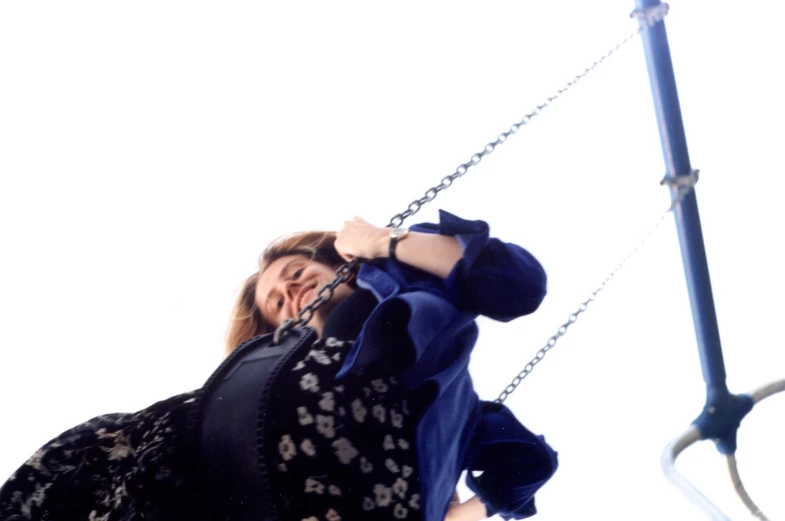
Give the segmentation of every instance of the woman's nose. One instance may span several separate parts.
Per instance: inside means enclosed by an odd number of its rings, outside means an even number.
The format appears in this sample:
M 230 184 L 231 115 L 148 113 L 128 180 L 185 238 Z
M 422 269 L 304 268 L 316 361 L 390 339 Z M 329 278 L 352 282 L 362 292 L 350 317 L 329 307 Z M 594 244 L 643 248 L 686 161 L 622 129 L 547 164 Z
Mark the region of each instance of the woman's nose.
M 295 281 L 289 280 L 284 282 L 284 293 L 288 298 L 293 299 L 296 294 L 299 288 L 299 284 Z

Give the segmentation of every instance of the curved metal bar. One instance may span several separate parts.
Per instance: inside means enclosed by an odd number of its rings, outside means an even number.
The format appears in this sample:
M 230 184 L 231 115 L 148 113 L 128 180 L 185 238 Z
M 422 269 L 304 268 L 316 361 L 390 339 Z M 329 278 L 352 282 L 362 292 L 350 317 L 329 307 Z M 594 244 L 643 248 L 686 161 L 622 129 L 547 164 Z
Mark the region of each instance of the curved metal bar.
M 774 394 L 785 391 L 785 379 L 784 379 L 764 385 L 751 393 L 750 394 L 755 404 L 766 398 Z
M 742 482 L 739 474 L 735 455 L 728 455 L 726 457 L 729 470 L 734 487 L 737 493 L 740 497 L 745 506 L 749 509 L 753 516 L 762 521 L 770 521 L 753 501 L 747 492 Z
M 661 465 L 667 479 L 678 488 L 697 506 L 710 516 L 713 521 L 730 521 L 729 517 L 725 514 L 693 485 L 688 480 L 678 473 L 675 467 L 676 459 L 682 452 L 695 443 L 703 439 L 701 432 L 694 424 L 688 430 L 668 444 L 662 454 Z M 744 487 L 739 474 L 735 454 L 731 454 L 726 457 L 734 488 L 744 504 L 752 514 L 762 521 L 769 521 L 753 501 Z M 748 394 L 755 404 L 770 396 L 785 391 L 785 378 L 765 385 Z
M 755 517 L 762 521 L 769 521 L 769 519 L 754 502 L 746 491 L 738 471 L 737 461 L 734 454 L 726 456 L 729 470 L 734 487 L 741 500 L 751 513 Z M 763 386 L 749 394 L 755 404 L 774 394 L 785 391 L 785 378 Z
M 672 484 L 681 489 L 692 502 L 710 516 L 713 521 L 731 521 L 729 517 L 724 513 L 685 478 L 676 471 L 675 464 L 676 458 L 687 448 L 703 438 L 697 427 L 692 426 L 688 430 L 668 444 L 662 454 L 661 461 L 661 465 L 666 477 Z

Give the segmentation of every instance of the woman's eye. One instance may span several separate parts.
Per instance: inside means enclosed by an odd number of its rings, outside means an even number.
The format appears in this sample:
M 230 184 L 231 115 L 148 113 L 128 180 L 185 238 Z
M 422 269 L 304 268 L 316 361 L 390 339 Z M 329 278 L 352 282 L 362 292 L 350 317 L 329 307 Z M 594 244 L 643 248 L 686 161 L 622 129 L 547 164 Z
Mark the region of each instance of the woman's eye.
M 302 274 L 303 270 L 302 268 L 297 270 L 293 273 L 292 279 L 294 280 L 298 280 Z
M 283 306 L 284 303 L 283 298 L 280 298 L 277 303 L 277 308 L 280 310 Z

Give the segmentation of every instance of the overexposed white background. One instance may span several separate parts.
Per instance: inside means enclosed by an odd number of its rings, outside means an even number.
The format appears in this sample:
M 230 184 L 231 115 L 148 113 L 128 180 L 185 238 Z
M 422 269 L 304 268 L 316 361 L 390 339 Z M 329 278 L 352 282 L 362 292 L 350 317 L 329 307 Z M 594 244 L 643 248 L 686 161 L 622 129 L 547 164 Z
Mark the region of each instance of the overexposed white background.
M 634 2 L 358 2 L 225 2 L 143 1 L 127 4 L 77 0 L 70 2 L 3 2 L 0 6 L 0 475 L 5 479 L 43 443 L 75 424 L 101 413 L 139 410 L 156 401 L 200 386 L 219 362 L 229 310 L 242 280 L 253 270 L 258 253 L 275 236 L 304 229 L 337 227 L 356 214 L 382 225 L 635 28 L 628 16 Z M 411 222 L 435 220 L 437 208 L 489 222 L 494 235 L 528 248 L 543 262 L 549 274 L 549 294 L 538 313 L 506 325 L 484 320 L 471 368 L 480 396 L 491 400 L 649 228 L 669 203 L 668 191 L 658 185 L 664 170 L 641 41 L 638 37 L 420 212 Z M 705 393 L 673 218 L 669 218 L 508 402 L 528 427 L 545 435 L 560 454 L 561 469 L 538 495 L 539 519 L 700 519 L 701 513 L 665 481 L 658 464 L 662 448 L 700 413 Z M 785 356 L 779 328 L 783 313 L 782 140 L 781 51 L 785 46 L 779 17 L 769 3 L 674 2 L 666 20 L 692 164 L 701 170 L 698 198 L 731 391 L 743 393 L 785 375 Z M 785 399 L 776 396 L 757 407 L 741 426 L 738 459 L 749 492 L 774 520 L 785 516 L 781 494 Z M 680 469 L 735 518 L 746 518 L 715 447 L 706 442 L 680 458 Z

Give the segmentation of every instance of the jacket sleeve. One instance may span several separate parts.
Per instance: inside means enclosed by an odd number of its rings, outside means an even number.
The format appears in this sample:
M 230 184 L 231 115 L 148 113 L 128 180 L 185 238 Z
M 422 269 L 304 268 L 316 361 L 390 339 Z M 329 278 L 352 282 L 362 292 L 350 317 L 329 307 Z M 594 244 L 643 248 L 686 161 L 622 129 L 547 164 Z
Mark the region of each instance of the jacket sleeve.
M 454 236 L 459 242 L 464 253 L 442 284 L 447 298 L 459 309 L 505 322 L 534 312 L 540 305 L 546 294 L 547 276 L 542 266 L 533 255 L 520 246 L 491 237 L 487 222 L 465 220 L 441 210 L 439 224 L 429 223 L 414 225 L 412 231 Z
M 499 515 L 505 519 L 523 519 L 536 514 L 534 495 L 552 476 L 558 467 L 557 454 L 545 441 L 543 437 L 533 434 L 520 423 L 507 408 L 500 404 L 483 402 L 483 418 L 469 453 L 467 484 L 471 490 L 481 498 L 488 510 L 488 516 Z M 482 473 L 475 477 L 473 471 Z

